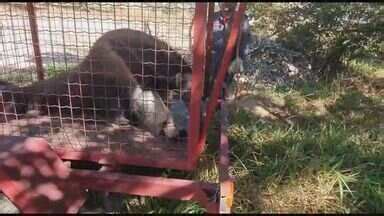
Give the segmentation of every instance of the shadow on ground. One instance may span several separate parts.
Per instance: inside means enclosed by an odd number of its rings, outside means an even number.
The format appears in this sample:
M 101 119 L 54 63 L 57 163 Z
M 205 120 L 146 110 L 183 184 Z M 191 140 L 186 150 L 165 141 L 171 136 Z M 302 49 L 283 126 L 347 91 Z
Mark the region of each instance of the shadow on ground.
M 312 92 L 308 87 L 299 91 L 281 91 L 276 94 L 259 91 L 253 95 L 249 95 L 238 98 L 232 109 L 232 125 L 229 133 L 231 142 L 234 165 L 233 172 L 237 179 L 236 186 L 237 192 L 235 198 L 234 212 L 278 213 L 363 212 L 383 212 L 384 201 L 381 189 L 384 183 L 384 98 L 380 88 L 373 89 L 365 89 L 360 85 L 341 83 L 340 87 L 343 91 L 336 91 L 334 87 L 321 90 L 312 87 Z

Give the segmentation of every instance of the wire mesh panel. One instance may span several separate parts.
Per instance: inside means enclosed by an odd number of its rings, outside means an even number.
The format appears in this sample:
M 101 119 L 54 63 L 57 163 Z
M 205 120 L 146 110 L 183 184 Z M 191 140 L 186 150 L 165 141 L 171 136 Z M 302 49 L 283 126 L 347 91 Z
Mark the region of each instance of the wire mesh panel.
M 173 157 L 185 160 L 187 145 L 187 137 L 182 136 L 175 116 L 170 109 L 176 102 L 183 101 L 188 108 L 189 92 L 189 81 L 191 72 L 191 28 L 195 4 L 189 3 L 111 3 L 34 3 L 41 56 L 45 77 L 45 81 L 38 81 L 36 70 L 29 19 L 25 3 L 4 3 L 0 5 L 0 80 L 0 134 L 7 135 L 41 136 L 46 138 L 53 148 L 62 148 L 85 151 L 95 150 L 106 152 L 120 151 L 151 158 Z

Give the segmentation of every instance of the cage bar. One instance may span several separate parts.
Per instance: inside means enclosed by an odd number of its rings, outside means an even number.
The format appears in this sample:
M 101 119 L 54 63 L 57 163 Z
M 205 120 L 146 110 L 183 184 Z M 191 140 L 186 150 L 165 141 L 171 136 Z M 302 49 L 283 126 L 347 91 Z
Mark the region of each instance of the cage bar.
M 35 58 L 36 70 L 38 77 L 39 80 L 43 80 L 44 78 L 44 71 L 42 63 L 40 48 L 39 39 L 37 29 L 38 29 L 36 21 L 36 17 L 34 8 L 33 3 L 29 2 L 28 1 L 27 6 L 28 13 L 30 28 L 31 26 L 31 33 Z

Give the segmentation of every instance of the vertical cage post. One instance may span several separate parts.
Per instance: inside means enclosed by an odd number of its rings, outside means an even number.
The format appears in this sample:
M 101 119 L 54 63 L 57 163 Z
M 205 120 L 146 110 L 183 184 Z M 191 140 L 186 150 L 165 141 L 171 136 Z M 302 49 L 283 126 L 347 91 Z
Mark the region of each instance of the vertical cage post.
M 246 7 L 244 3 L 239 3 L 238 10 L 234 14 L 233 22 L 231 26 L 231 31 L 228 38 L 226 47 L 224 51 L 224 55 L 221 60 L 219 69 L 217 74 L 215 78 L 213 89 L 209 98 L 206 115 L 203 123 L 203 127 L 198 141 L 196 151 L 198 151 L 192 155 L 197 156 L 204 150 L 205 144 L 209 126 L 210 123 L 214 114 L 214 112 L 218 104 L 218 100 L 226 74 L 230 64 L 233 55 L 235 51 L 235 48 L 239 34 L 242 20 Z M 196 156 L 193 163 L 196 163 L 198 158 Z
M 35 10 L 32 2 L 27 2 L 27 7 L 29 22 L 31 30 L 32 41 L 33 43 L 34 56 L 36 67 L 38 77 L 39 81 L 44 79 L 44 72 L 42 62 L 40 47 L 38 34 L 38 30 L 35 12 Z
M 190 118 L 188 136 L 188 161 L 190 162 L 196 157 L 196 153 L 197 143 L 199 138 L 200 126 L 200 108 L 201 102 L 204 73 L 205 59 L 205 47 L 206 25 L 207 7 L 207 3 L 196 3 L 195 14 L 193 21 L 193 51 L 192 78 L 191 99 L 189 108 L 190 112 Z M 190 169 L 195 165 L 191 165 Z

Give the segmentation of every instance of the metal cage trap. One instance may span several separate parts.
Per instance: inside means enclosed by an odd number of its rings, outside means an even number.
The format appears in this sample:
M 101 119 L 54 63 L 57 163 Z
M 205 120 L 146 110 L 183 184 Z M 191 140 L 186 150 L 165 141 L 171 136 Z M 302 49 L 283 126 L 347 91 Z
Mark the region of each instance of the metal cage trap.
M 202 110 L 201 100 L 204 90 L 204 78 L 207 72 L 212 39 L 212 15 L 214 11 L 214 3 L 5 3 L 0 5 L 0 142 L 0 190 L 23 212 L 77 212 L 84 201 L 83 189 L 87 189 L 136 195 L 198 201 L 210 212 L 230 212 L 233 195 L 233 181 L 229 176 L 228 140 L 225 134 L 225 112 L 222 118 L 218 164 L 220 173 L 219 182 L 200 182 L 191 180 L 127 174 L 115 171 L 114 168 L 123 165 L 191 171 L 197 168 L 197 162 L 205 147 L 207 132 L 217 106 L 223 107 L 219 96 L 222 83 L 239 34 L 241 18 L 245 10 L 245 4 L 239 3 L 235 14 L 226 48 L 210 97 L 206 110 Z M 63 161 L 90 161 L 109 168 L 108 172 L 72 169 L 64 166 Z M 185 112 L 176 117 L 174 109 L 184 109 Z M 61 196 L 51 198 L 55 190 L 61 192 Z

